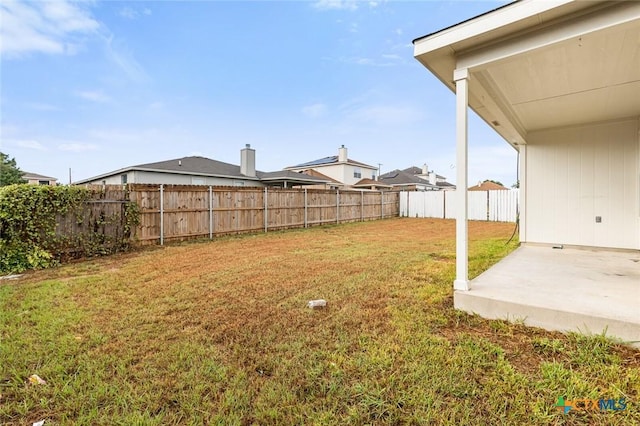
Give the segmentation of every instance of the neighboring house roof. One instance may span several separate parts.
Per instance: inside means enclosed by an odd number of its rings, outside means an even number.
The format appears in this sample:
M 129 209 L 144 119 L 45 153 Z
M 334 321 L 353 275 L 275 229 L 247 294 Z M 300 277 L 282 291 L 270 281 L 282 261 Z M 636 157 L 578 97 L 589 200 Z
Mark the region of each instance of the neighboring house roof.
M 423 169 L 415 166 L 413 166 L 406 169 L 402 170 L 403 171 L 410 174 L 417 175 L 423 175 Z M 436 174 L 436 178 L 441 179 L 446 179 L 446 177 Z
M 305 173 L 301 173 L 285 170 L 280 171 L 270 172 L 262 172 L 258 171 L 257 174 L 261 182 L 268 183 L 279 183 L 302 184 L 327 184 L 328 179 L 315 176 Z
M 494 182 L 487 180 L 483 181 L 485 182 L 481 182 L 477 185 L 468 188 L 468 191 L 478 191 L 499 190 L 508 190 L 510 189 Z
M 455 185 L 445 181 L 441 181 L 443 182 L 438 182 L 437 181 L 436 186 L 442 189 L 445 189 L 450 188 L 455 189 L 456 187 Z
M 315 184 L 326 183 L 326 180 L 304 174 L 285 171 L 269 172 L 256 171 L 255 177 L 245 175 L 240 172 L 240 166 L 203 157 L 194 156 L 169 160 L 132 166 L 113 171 L 75 182 L 77 184 L 82 184 L 102 179 L 107 177 L 121 174 L 132 171 L 143 171 L 189 175 L 238 179 L 261 181 L 272 183 L 285 181 L 290 182 L 294 181 L 302 184 L 307 183 L 313 183 Z
M 373 170 L 377 170 L 377 167 L 373 166 L 360 162 L 350 159 L 343 163 L 339 162 L 339 156 L 331 156 L 292 166 L 287 167 L 286 169 L 295 169 L 309 167 L 314 167 L 330 165 L 337 164 L 349 164 L 363 167 L 368 168 Z
M 342 183 L 337 180 L 326 175 L 314 169 L 308 169 L 300 171 L 300 173 L 304 173 L 308 175 L 328 181 L 329 183 L 338 184 L 342 185 Z M 295 172 L 293 173 L 297 173 L 299 172 Z
M 425 180 L 417 176 L 402 170 L 397 169 L 379 176 L 379 180 L 380 182 L 394 186 L 401 185 L 412 185 L 410 184 L 422 185 L 426 187 L 436 188 L 436 185 L 432 185 Z
M 50 180 L 57 181 L 57 178 L 53 177 L 46 176 L 35 173 L 34 173 L 23 171 L 23 175 L 21 176 L 25 179 L 30 180 Z
M 377 180 L 366 178 L 365 178 L 350 186 L 357 188 L 388 188 L 388 189 L 392 188 L 392 185 Z

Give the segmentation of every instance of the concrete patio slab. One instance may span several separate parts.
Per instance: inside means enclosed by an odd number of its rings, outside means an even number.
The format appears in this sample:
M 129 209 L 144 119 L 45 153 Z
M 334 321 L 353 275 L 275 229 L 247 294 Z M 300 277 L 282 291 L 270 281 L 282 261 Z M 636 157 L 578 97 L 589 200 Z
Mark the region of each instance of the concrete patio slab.
M 522 321 L 527 325 L 566 332 L 573 331 L 589 334 L 603 334 L 640 348 L 640 251 L 617 251 L 571 248 L 555 249 L 551 247 L 533 246 L 521 246 L 493 267 L 471 281 L 471 291 L 454 291 L 454 306 L 458 309 L 492 319 L 506 319 L 512 321 Z

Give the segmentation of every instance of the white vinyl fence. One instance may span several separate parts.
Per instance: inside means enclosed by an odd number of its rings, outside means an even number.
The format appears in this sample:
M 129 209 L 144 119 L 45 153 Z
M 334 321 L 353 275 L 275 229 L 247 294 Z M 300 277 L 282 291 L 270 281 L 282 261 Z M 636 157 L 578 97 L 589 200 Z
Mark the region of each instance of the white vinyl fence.
M 512 190 L 478 191 L 468 191 L 468 220 L 494 221 L 501 222 L 516 222 L 518 207 L 518 189 Z M 456 191 L 436 191 L 410 192 L 402 191 L 400 195 L 400 217 L 438 218 L 455 219 L 457 211 Z

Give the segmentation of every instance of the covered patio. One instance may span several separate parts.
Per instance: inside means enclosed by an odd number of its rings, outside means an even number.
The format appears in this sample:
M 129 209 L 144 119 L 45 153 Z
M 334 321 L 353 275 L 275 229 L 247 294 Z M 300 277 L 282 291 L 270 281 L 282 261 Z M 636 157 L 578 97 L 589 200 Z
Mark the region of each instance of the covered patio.
M 628 341 L 640 341 L 640 155 L 640 2 L 621 2 L 560 0 L 552 2 L 521 0 L 414 40 L 414 57 L 456 94 L 457 204 L 462 207 L 457 216 L 456 278 L 453 284 L 455 308 L 492 318 L 507 318 L 550 329 L 602 333 Z M 472 282 L 468 278 L 468 113 L 469 107 L 518 152 L 520 193 L 519 239 L 524 246 Z
M 640 253 L 632 251 L 619 251 L 524 245 L 490 269 L 471 281 L 471 290 L 454 292 L 454 301 L 456 308 L 475 313 L 487 318 L 521 321 L 525 324 L 551 330 L 581 332 L 587 334 L 604 332 L 608 336 L 614 337 L 640 348 Z

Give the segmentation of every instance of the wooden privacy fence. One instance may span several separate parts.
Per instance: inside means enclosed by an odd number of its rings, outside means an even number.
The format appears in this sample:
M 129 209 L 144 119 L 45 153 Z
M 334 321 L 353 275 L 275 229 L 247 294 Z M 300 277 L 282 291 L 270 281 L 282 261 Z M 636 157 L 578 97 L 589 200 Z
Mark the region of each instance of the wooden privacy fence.
M 212 238 L 218 235 L 307 227 L 315 225 L 380 219 L 399 216 L 399 196 L 397 192 L 296 189 L 200 186 L 194 185 L 163 185 L 127 184 L 129 199 L 137 203 L 140 209 L 140 224 L 136 233 L 137 240 L 142 244 L 162 243 L 166 241 L 202 237 Z
M 517 218 L 518 206 L 518 190 L 468 191 L 468 220 L 496 221 L 501 222 L 515 222 Z M 455 219 L 458 210 L 457 206 L 456 191 L 440 191 L 406 192 L 402 191 L 399 199 L 400 217 L 438 218 Z
M 127 247 L 135 230 L 128 227 L 126 222 L 126 207 L 129 202 L 126 189 L 121 186 L 87 186 L 91 191 L 90 198 L 77 208 L 64 214 L 57 214 L 55 236 L 58 243 L 55 251 L 60 258 L 70 258 L 114 252 Z

